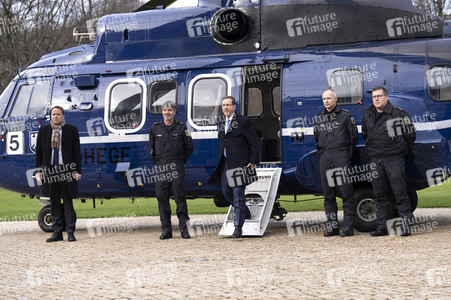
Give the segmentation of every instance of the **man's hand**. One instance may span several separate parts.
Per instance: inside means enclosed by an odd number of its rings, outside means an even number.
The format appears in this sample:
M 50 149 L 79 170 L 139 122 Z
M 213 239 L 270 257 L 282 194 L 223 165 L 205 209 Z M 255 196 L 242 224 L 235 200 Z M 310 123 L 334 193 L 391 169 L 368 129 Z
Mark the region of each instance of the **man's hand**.
M 75 173 L 74 175 L 74 179 L 77 181 L 79 181 L 81 179 L 82 175 L 78 173 Z
M 252 171 L 255 169 L 256 165 L 256 164 L 249 163 L 247 166 L 247 168 L 248 168 Z
M 43 175 L 42 173 L 39 173 L 35 174 L 35 176 L 36 180 L 40 183 L 42 183 L 43 179 Z

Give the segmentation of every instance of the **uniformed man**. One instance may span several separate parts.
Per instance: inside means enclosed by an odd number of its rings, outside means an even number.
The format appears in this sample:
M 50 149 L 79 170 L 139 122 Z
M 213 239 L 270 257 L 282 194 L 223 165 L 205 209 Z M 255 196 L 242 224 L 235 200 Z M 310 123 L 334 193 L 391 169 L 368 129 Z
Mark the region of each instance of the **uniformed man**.
M 411 234 L 410 229 L 410 225 L 413 221 L 413 215 L 411 211 L 411 205 L 409 197 L 407 193 L 405 171 L 405 156 L 408 152 L 409 145 L 412 145 L 416 138 L 415 126 L 411 123 L 409 114 L 401 108 L 394 106 L 390 103 L 387 90 L 383 87 L 375 87 L 372 92 L 373 104 L 365 109 L 362 121 L 362 133 L 365 141 L 367 152 L 371 159 L 371 162 L 376 164 L 377 178 L 372 179 L 373 190 L 376 198 L 376 204 L 377 226 L 376 230 L 371 232 L 371 236 L 382 236 L 388 234 L 386 221 L 387 222 L 392 204 L 390 198 L 390 186 L 395 198 L 398 212 L 400 216 L 403 220 L 401 228 L 401 236 L 408 236 Z
M 329 89 L 324 92 L 322 96 L 323 102 L 325 109 L 322 113 L 316 116 L 314 131 L 316 146 L 320 160 L 320 173 L 321 181 L 324 192 L 324 206 L 327 219 L 325 237 L 329 237 L 339 235 L 343 237 L 352 236 L 356 206 L 353 187 L 345 171 L 351 168 L 351 159 L 358 140 L 358 131 L 354 119 L 348 111 L 340 108 L 337 105 L 338 96 L 334 91 Z M 343 202 L 343 207 L 344 217 L 342 233 L 340 235 L 337 215 L 336 188 L 339 188 Z M 341 180 L 334 179 L 337 173 L 343 175 Z
M 164 120 L 153 124 L 151 128 L 149 136 L 151 155 L 153 161 L 155 165 L 155 171 L 158 176 L 155 184 L 159 210 L 160 219 L 162 226 L 162 232 L 160 239 L 167 239 L 172 238 L 171 211 L 169 200 L 171 185 L 177 208 L 176 213 L 179 220 L 179 227 L 182 238 L 186 239 L 190 238 L 187 227 L 187 222 L 189 219 L 185 193 L 185 164 L 193 151 L 193 143 L 189 132 L 185 124 L 174 119 L 177 109 L 176 103 L 167 100 L 162 106 L 162 113 Z

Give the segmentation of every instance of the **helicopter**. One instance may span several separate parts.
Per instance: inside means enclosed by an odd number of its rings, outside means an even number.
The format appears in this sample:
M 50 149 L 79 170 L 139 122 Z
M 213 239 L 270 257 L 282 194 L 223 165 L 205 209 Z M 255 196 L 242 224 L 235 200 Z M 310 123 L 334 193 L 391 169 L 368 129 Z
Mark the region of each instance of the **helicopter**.
M 43 230 L 51 231 L 49 200 L 41 197 L 38 183 L 35 178 L 34 160 L 37 134 L 40 127 L 50 122 L 50 108 L 56 105 L 65 108 L 65 120 L 79 129 L 82 155 L 83 178 L 79 183 L 79 199 L 97 199 L 155 197 L 153 169 L 148 140 L 148 134 L 153 123 L 161 120 L 161 106 L 166 100 L 174 101 L 178 106 L 176 119 L 186 123 L 194 142 L 194 151 L 186 165 L 186 191 L 188 197 L 213 198 L 217 206 L 228 206 L 219 187 L 207 183 L 217 164 L 217 122 L 222 119 L 221 102 L 222 96 L 231 95 L 237 99 L 237 111 L 250 118 L 260 140 L 260 168 L 278 168 L 282 169 L 276 195 L 321 195 L 322 189 L 319 173 L 319 162 L 313 135 L 315 116 L 323 110 L 321 95 L 324 90 L 333 89 L 338 94 L 338 105 L 353 114 L 360 133 L 363 110 L 372 104 L 371 91 L 376 85 L 388 89 L 390 101 L 408 112 L 416 128 L 417 138 L 406 157 L 406 171 L 408 192 L 414 211 L 418 202 L 417 191 L 442 182 L 450 171 L 451 106 L 451 22 L 416 9 L 409 0 L 223 0 L 167 1 L 150 1 L 134 12 L 104 16 L 96 21 L 97 25 L 87 33 L 73 32 L 76 39 L 92 38 L 94 42 L 45 55 L 22 71 L 13 79 L 0 96 L 0 188 L 39 198 L 44 207 L 39 214 L 38 222 Z M 375 226 L 375 199 L 371 186 L 371 166 L 361 134 L 351 162 L 356 173 L 352 177 L 357 204 L 355 229 L 370 232 Z M 276 205 L 274 211 L 275 219 L 283 219 L 284 209 Z M 335 174 L 335 184 L 344 179 L 343 174 Z M 392 124 L 395 135 L 400 125 Z

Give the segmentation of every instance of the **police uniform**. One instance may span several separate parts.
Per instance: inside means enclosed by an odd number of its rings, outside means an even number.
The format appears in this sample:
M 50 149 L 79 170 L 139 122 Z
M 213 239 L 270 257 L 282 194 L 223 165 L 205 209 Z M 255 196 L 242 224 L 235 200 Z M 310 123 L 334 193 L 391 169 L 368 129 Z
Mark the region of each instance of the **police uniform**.
M 327 229 L 325 236 L 335 235 L 339 234 L 337 215 L 336 186 L 340 189 L 343 201 L 344 220 L 343 229 L 344 232 L 352 231 L 354 222 L 356 202 L 355 204 L 353 187 L 351 182 L 346 178 L 345 169 L 350 169 L 352 154 L 358 141 L 358 131 L 353 116 L 347 111 L 336 106 L 331 112 L 325 110 L 320 114 L 316 116 L 314 131 L 316 146 L 320 160 L 320 173 L 321 181 L 324 193 L 324 205 L 327 221 Z M 332 185 L 330 173 L 328 177 L 328 171 L 336 169 L 337 173 L 344 175 L 340 179 L 335 180 Z
M 366 147 L 367 152 L 371 159 L 371 162 L 376 164 L 377 178 L 372 179 L 373 190 L 376 198 L 377 212 L 377 232 L 386 234 L 387 228 L 386 223 L 388 219 L 391 206 L 390 193 L 390 186 L 395 198 L 398 211 L 400 217 L 407 221 L 407 227 L 401 229 L 409 231 L 409 225 L 413 220 L 413 215 L 411 211 L 411 204 L 407 192 L 405 170 L 405 156 L 408 152 L 409 145 L 412 145 L 416 138 L 415 128 L 411 121 L 408 113 L 402 109 L 393 105 L 388 101 L 382 113 L 378 113 L 374 105 L 372 105 L 365 109 L 362 121 L 362 132 Z
M 169 201 L 170 193 L 170 187 L 172 184 L 172 191 L 177 207 L 176 213 L 179 220 L 179 227 L 182 233 L 187 232 L 187 227 L 186 222 L 189 220 L 185 194 L 185 164 L 193 151 L 193 143 L 189 132 L 185 124 L 176 120 L 169 126 L 160 121 L 153 124 L 151 128 L 149 136 L 151 155 L 153 161 L 155 165 L 156 173 L 158 179 L 155 181 L 156 187 L 156 194 L 159 208 L 160 220 L 162 225 L 163 233 L 172 233 L 171 218 L 171 210 Z

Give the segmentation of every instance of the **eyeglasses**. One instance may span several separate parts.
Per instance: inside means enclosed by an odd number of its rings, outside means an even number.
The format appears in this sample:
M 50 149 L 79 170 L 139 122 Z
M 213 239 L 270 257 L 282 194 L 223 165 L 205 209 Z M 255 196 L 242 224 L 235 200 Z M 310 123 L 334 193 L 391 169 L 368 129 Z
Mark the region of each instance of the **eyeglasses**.
M 376 99 L 381 98 L 387 96 L 385 95 L 374 95 L 373 94 L 372 99 Z

